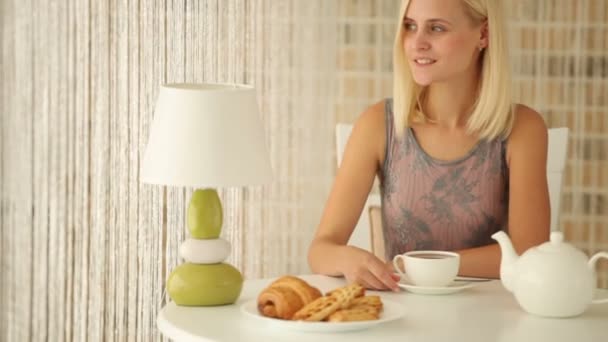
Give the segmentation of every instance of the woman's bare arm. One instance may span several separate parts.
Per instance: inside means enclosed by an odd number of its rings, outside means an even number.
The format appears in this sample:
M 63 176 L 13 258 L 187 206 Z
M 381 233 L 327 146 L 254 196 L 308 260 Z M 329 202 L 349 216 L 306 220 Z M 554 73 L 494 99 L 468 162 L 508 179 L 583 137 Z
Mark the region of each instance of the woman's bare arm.
M 313 272 L 329 275 L 343 275 L 351 281 L 356 281 L 367 287 L 379 289 L 397 289 L 397 284 L 391 274 L 390 269 L 370 252 L 354 247 L 346 245 L 360 216 L 378 169 L 380 156 L 384 154 L 385 142 L 384 101 L 367 109 L 360 117 L 354 126 L 344 152 L 342 162 L 339 168 L 320 223 L 310 248 L 308 258 L 310 266 Z

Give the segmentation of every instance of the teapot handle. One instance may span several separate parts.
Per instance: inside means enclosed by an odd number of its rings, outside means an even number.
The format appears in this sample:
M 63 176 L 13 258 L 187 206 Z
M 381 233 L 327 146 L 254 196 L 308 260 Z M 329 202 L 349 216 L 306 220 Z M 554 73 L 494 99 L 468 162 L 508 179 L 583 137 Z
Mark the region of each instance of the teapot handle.
M 589 267 L 594 271 L 595 271 L 597 261 L 601 258 L 605 258 L 608 259 L 608 252 L 599 252 L 594 255 L 591 258 L 588 262 Z M 603 298 L 605 299 L 593 299 L 592 304 L 608 303 L 608 298 Z

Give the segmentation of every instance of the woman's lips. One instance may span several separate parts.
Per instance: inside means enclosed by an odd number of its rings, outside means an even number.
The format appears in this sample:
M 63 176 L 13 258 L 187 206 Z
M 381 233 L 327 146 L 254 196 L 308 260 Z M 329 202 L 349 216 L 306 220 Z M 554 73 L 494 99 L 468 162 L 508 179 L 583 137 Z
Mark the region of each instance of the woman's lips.
M 416 58 L 415 60 L 414 58 L 414 63 L 419 66 L 428 66 L 433 64 L 437 61 L 436 60 L 429 58 Z

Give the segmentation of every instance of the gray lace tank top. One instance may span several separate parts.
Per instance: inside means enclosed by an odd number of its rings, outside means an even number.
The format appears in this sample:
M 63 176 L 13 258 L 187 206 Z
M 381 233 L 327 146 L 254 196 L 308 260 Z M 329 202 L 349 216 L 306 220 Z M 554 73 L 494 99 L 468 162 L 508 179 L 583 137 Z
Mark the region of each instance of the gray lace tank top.
M 387 260 L 391 260 L 395 255 L 414 250 L 458 250 L 492 244 L 491 234 L 507 227 L 508 195 L 508 173 L 505 155 L 506 140 L 499 139 L 488 141 L 482 140 L 463 157 L 452 161 L 437 160 L 428 155 L 419 145 L 411 128 L 406 129 L 402 137 L 398 137 L 394 129 L 392 106 L 392 99 L 386 100 L 385 111 L 387 144 L 385 159 L 380 176 L 380 187 L 382 202 L 382 218 Z

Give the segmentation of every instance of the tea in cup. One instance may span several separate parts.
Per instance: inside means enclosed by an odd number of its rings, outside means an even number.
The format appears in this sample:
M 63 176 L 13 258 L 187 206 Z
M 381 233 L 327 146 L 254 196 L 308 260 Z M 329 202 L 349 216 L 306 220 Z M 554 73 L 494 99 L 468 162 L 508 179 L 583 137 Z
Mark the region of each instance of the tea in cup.
M 459 269 L 460 256 L 458 253 L 445 251 L 412 251 L 400 255 L 396 255 L 393 259 L 393 264 L 396 272 L 403 277 L 406 277 L 413 285 L 431 287 L 440 287 L 448 285 L 454 280 L 458 273 Z M 403 261 L 404 270 L 400 267 L 399 260 Z

